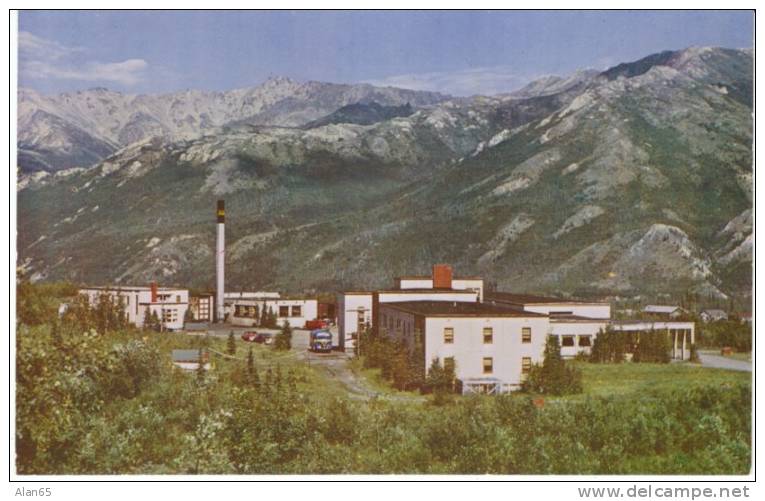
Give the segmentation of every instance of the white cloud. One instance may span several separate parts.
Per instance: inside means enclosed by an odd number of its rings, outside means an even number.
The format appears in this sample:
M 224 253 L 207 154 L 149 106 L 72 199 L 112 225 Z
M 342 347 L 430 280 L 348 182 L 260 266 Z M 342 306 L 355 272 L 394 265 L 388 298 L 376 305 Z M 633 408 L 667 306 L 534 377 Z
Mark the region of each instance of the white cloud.
M 113 82 L 129 86 L 137 84 L 143 80 L 145 70 L 149 65 L 144 59 L 130 59 L 125 61 L 111 63 L 89 62 L 76 67 L 67 67 L 43 61 L 31 61 L 22 63 L 21 68 L 25 76 L 32 79 L 40 79 L 49 78 L 63 80 L 76 80 L 96 82 Z
M 148 64 L 145 60 L 136 58 L 118 62 L 80 61 L 77 56 L 81 56 L 86 52 L 84 48 L 67 46 L 53 40 L 46 39 L 22 30 L 19 34 L 19 72 L 24 78 L 35 79 L 78 80 L 92 82 L 109 82 L 131 86 L 143 81 Z
M 56 41 L 43 38 L 26 31 L 20 31 L 18 35 L 18 45 L 20 58 L 40 59 L 51 60 L 58 59 L 76 54 L 85 50 L 79 47 L 72 47 L 66 46 Z
M 510 68 L 505 66 L 491 67 L 473 68 L 451 72 L 434 72 L 391 76 L 366 82 L 374 85 L 399 87 L 415 90 L 425 90 L 436 91 L 458 96 L 468 96 L 477 94 L 492 95 L 509 92 L 517 89 L 529 82 L 532 78 L 518 74 Z

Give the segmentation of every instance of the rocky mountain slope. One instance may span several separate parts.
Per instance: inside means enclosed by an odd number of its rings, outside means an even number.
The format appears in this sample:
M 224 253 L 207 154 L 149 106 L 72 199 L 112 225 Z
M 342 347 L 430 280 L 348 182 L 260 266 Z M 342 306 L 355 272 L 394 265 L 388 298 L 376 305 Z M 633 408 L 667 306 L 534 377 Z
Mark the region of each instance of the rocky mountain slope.
M 299 83 L 286 78 L 272 78 L 260 86 L 223 92 L 188 91 L 165 95 L 128 95 L 99 88 L 47 97 L 26 88 L 19 92 L 18 138 L 19 142 L 19 167 L 26 172 L 39 170 L 54 171 L 78 166 L 83 167 L 94 164 L 124 146 L 153 137 L 160 137 L 168 141 L 200 137 L 232 122 L 279 126 L 298 126 L 323 117 L 346 105 L 371 102 L 384 106 L 423 106 L 443 101 L 446 97 L 436 93 L 374 87 L 366 84 L 346 85 L 315 82 Z
M 561 292 L 581 295 L 683 293 L 690 291 L 717 297 L 747 295 L 751 289 L 752 207 L 752 60 L 750 51 L 696 48 L 648 57 L 598 74 L 581 73 L 557 88 L 551 80 L 530 85 L 522 94 L 449 100 L 373 124 L 331 123 L 308 129 L 234 123 L 202 138 L 170 141 L 157 138 L 126 146 L 93 168 L 34 177 L 19 192 L 19 261 L 21 272 L 35 280 L 63 278 L 88 282 L 165 282 L 208 287 L 213 284 L 214 201 L 223 196 L 227 200 L 229 285 L 233 288 L 275 288 L 296 292 L 388 285 L 392 275 L 427 271 L 432 262 L 452 262 L 461 273 L 481 274 L 505 290 Z

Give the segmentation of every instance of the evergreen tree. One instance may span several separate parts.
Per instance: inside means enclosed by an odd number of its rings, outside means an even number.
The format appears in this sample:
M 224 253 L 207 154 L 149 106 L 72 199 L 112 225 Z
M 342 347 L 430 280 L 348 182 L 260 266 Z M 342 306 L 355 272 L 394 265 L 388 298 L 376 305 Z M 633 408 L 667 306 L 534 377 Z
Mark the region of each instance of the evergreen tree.
M 615 331 L 608 327 L 606 330 L 600 330 L 593 343 L 590 356 L 590 361 L 598 363 L 620 363 L 624 361 L 629 337 L 628 333 Z
M 547 338 L 544 353 L 544 359 L 542 365 L 534 364 L 522 385 L 523 389 L 528 392 L 541 393 L 553 395 L 562 395 L 582 392 L 581 372 L 575 368 L 567 366 L 561 355 L 558 337 L 550 334 Z
M 641 332 L 633 358 L 633 362 L 665 363 L 669 363 L 670 359 L 670 352 L 671 348 L 669 338 L 666 332 L 651 330 L 652 331 Z
M 227 342 L 227 346 L 226 350 L 229 355 L 235 355 L 236 351 L 236 346 L 234 332 L 230 331 Z
M 265 307 L 265 304 L 261 312 L 260 320 L 259 325 L 263 327 L 267 327 L 268 325 L 269 319 L 268 312 Z
M 253 324 L 254 326 L 259 324 L 260 315 L 259 312 L 259 307 L 256 303 L 254 306 L 253 316 L 254 320 Z
M 150 328 L 155 331 L 158 332 L 162 330 L 162 325 L 163 325 L 156 310 L 155 310 L 151 312 L 150 323 Z
M 259 373 L 257 369 L 253 367 L 252 375 L 251 373 L 250 381 L 252 385 L 255 390 L 260 391 L 261 389 L 261 383 Z
M 409 363 L 409 359 L 406 348 L 398 346 L 395 350 L 391 362 L 391 377 L 394 387 L 400 390 L 404 390 L 407 388 L 410 378 L 409 371 L 410 367 Z
M 434 358 L 431 363 L 426 379 L 427 388 L 434 393 L 435 398 L 434 402 L 439 405 L 445 403 L 449 400 L 448 396 L 452 390 L 455 377 L 454 375 L 455 367 L 444 367 L 438 358 Z
M 277 318 L 278 318 L 273 308 L 269 307 L 269 326 L 272 328 L 276 328 L 278 324 L 277 322 Z
M 151 313 L 149 308 L 144 309 L 144 315 L 142 325 L 142 329 L 145 330 L 149 330 L 153 328 L 152 325 L 152 320 Z
M 288 321 L 285 320 L 281 328 L 281 330 L 277 335 L 274 340 L 274 348 L 278 350 L 288 350 L 291 348 L 292 334 L 292 329 Z
M 247 370 L 248 376 L 252 377 L 252 376 L 255 371 L 254 356 L 253 351 L 251 346 L 248 351 L 247 360 Z
M 184 326 L 189 323 L 195 322 L 194 321 L 194 316 L 191 307 L 187 308 L 184 314 Z
M 296 386 L 297 378 L 295 372 L 293 368 L 290 368 L 287 374 L 287 387 L 292 394 L 296 393 L 297 389 L 297 384 Z
M 206 371 L 204 365 L 203 353 L 205 352 L 200 348 L 198 352 L 198 365 L 196 371 L 196 378 L 198 383 L 203 383 L 205 380 L 205 373 Z

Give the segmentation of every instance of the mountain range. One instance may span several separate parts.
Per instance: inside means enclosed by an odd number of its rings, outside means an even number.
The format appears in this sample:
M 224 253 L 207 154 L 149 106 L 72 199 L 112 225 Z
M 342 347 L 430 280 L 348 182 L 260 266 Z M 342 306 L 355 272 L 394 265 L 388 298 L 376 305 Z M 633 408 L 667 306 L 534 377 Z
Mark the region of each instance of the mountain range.
M 25 90 L 19 93 L 19 273 L 33 280 L 65 279 L 91 283 L 142 283 L 152 280 L 209 289 L 214 280 L 215 199 L 227 200 L 227 284 L 234 289 L 278 289 L 294 293 L 388 286 L 393 275 L 425 273 L 433 262 L 452 262 L 460 274 L 480 274 L 500 289 L 586 296 L 695 293 L 718 298 L 751 294 L 753 169 L 752 50 L 692 48 L 655 54 L 602 71 L 581 71 L 567 77 L 544 77 L 511 94 L 457 98 L 430 92 L 273 79 L 258 87 L 221 93 L 190 92 L 159 96 L 129 96 L 101 89 L 47 97 Z

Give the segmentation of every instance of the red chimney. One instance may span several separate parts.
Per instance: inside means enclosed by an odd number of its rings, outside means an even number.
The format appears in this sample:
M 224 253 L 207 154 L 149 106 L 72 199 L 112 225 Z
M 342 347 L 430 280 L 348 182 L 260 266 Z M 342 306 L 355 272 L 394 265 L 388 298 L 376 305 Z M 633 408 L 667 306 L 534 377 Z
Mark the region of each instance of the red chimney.
M 452 269 L 450 265 L 446 264 L 435 264 L 432 268 L 433 289 L 452 289 Z
M 151 303 L 156 303 L 158 299 L 158 290 L 157 283 L 152 281 L 150 285 L 151 289 Z

